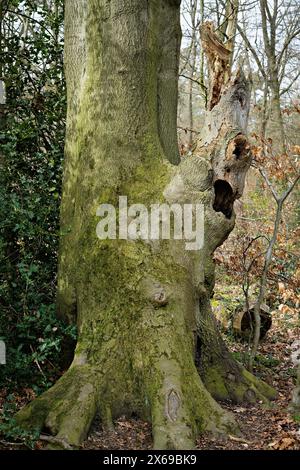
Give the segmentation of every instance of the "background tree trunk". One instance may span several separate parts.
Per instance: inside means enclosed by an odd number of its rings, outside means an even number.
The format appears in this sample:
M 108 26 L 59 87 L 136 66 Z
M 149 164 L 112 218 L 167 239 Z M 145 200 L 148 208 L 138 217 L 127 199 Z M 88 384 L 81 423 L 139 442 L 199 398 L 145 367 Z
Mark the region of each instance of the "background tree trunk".
M 193 140 L 194 118 L 194 82 L 193 82 L 196 69 L 197 48 L 196 25 L 197 1 L 190 1 L 190 8 L 192 32 L 191 44 L 190 45 L 191 51 L 189 55 L 190 59 L 190 72 L 191 80 L 189 80 L 189 140 L 189 150 L 191 150 L 193 146 Z
M 23 426 L 46 428 L 59 439 L 76 446 L 84 439 L 97 410 L 107 427 L 116 416 L 134 413 L 152 422 L 155 449 L 192 449 L 196 435 L 203 430 L 237 433 L 237 427 L 231 415 L 220 407 L 212 396 L 240 400 L 273 395 L 273 390 L 260 382 L 232 361 L 214 325 L 209 303 L 214 281 L 213 252 L 226 238 L 234 226 L 233 202 L 242 192 L 250 158 L 245 132 L 249 105 L 249 91 L 244 75 L 239 73 L 213 96 L 197 155 L 187 159 L 177 167 L 168 162 L 175 153 L 169 151 L 168 140 L 175 138 L 176 106 L 175 74 L 178 58 L 180 1 L 145 0 L 117 1 L 91 0 L 75 3 L 68 0 L 66 7 L 66 73 L 68 84 L 68 126 L 66 142 L 66 161 L 61 221 L 62 237 L 60 254 L 58 307 L 60 314 L 71 319 L 76 315 L 79 337 L 72 366 L 54 386 L 18 413 L 17 418 Z M 201 251 L 187 252 L 183 240 L 144 241 L 100 240 L 96 237 L 96 211 L 100 203 L 118 204 L 119 195 L 128 196 L 128 204 L 141 203 L 147 205 L 162 202 L 201 203 L 205 204 L 205 245 Z M 166 59 L 162 61 L 161 44 L 167 29 L 169 37 Z M 206 44 L 214 57 L 218 56 L 214 41 Z M 76 66 L 72 69 L 71 54 L 77 54 Z M 162 91 L 169 82 L 170 78 L 170 94 Z M 227 359 L 226 376 L 222 368 Z M 200 377 L 197 364 L 208 390 Z

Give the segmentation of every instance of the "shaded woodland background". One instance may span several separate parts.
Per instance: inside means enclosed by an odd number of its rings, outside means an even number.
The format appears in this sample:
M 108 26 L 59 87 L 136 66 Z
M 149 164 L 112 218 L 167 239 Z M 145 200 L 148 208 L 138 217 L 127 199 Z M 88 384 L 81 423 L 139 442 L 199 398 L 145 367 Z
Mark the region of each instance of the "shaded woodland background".
M 0 425 L 3 443 L 14 441 L 30 447 L 38 446 L 35 435 L 18 430 L 11 416 L 16 409 L 52 385 L 68 366 L 70 358 L 61 353 L 76 339 L 76 328 L 62 323 L 55 317 L 56 273 L 66 105 L 66 94 L 63 69 L 63 0 L 21 1 L 2 0 L 0 8 L 0 78 L 1 82 L 0 119 L 0 337 L 7 345 L 7 365 L 0 365 L 0 405 L 3 415 Z M 241 64 L 252 81 L 252 101 L 249 132 L 254 158 L 253 167 L 249 172 L 243 199 L 236 203 L 237 221 L 234 231 L 216 255 L 217 277 L 213 306 L 226 340 L 237 359 L 248 365 L 255 324 L 251 316 L 244 332 L 235 327 L 237 315 L 257 301 L 267 248 L 273 235 L 278 207 L 273 194 L 283 194 L 297 179 L 300 169 L 300 27 L 299 23 L 300 5 L 297 0 L 265 0 L 241 1 L 183 0 L 182 5 L 182 28 L 183 34 L 179 80 L 178 136 L 181 158 L 189 158 L 197 144 L 197 137 L 202 126 L 207 98 L 208 72 L 200 41 L 200 25 L 207 20 L 213 21 L 223 41 L 229 12 L 240 3 L 235 36 L 235 54 L 242 57 Z M 300 188 L 296 184 L 283 206 L 270 265 L 266 274 L 266 295 L 264 300 L 273 324 L 260 343 L 253 365 L 255 373 L 279 388 L 278 413 L 242 408 L 232 410 L 243 418 L 247 439 L 229 443 L 230 448 L 298 448 L 300 413 L 291 417 L 286 412 L 296 380 L 296 367 L 290 360 L 291 346 L 299 337 L 300 274 L 299 255 Z M 120 420 L 114 436 L 92 435 L 87 447 L 146 448 L 151 440 L 150 432 L 145 423 L 134 423 Z M 198 443 L 201 448 L 223 448 L 209 438 Z M 257 418 L 258 433 L 253 440 L 251 415 Z

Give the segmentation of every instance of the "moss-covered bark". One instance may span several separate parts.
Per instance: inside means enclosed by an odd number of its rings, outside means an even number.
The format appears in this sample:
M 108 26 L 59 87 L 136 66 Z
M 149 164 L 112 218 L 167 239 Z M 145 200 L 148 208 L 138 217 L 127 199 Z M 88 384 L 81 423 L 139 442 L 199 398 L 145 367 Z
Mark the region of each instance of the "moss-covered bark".
M 198 338 L 205 351 L 217 344 L 216 331 L 210 331 L 212 321 L 209 309 L 209 297 L 214 275 L 212 256 L 214 249 L 223 242 L 234 226 L 233 199 L 224 211 L 222 194 L 215 209 L 215 180 L 222 177 L 221 173 L 216 173 L 213 162 L 217 161 L 220 169 L 227 157 L 229 167 L 240 177 L 227 180 L 236 198 L 250 160 L 245 152 L 239 152 L 238 161 L 228 149 L 241 130 L 230 108 L 236 106 L 245 114 L 243 96 L 247 94 L 244 77 L 235 78 L 218 105 L 224 118 L 217 120 L 198 155 L 190 158 L 177 167 L 168 162 L 166 148 L 168 138 L 174 138 L 174 116 L 169 116 L 168 100 L 165 96 L 163 119 L 161 114 L 162 106 L 158 99 L 166 85 L 161 82 L 163 74 L 172 69 L 170 80 L 174 80 L 178 51 L 179 1 L 147 0 L 116 1 L 88 0 L 85 5 L 86 25 L 80 32 L 74 33 L 75 18 L 81 10 L 71 10 L 75 16 L 66 38 L 67 43 L 80 33 L 85 60 L 77 79 L 78 88 L 74 99 L 74 77 L 70 68 L 70 57 L 66 57 L 68 100 L 76 99 L 68 109 L 68 128 L 66 146 L 66 164 L 61 219 L 62 233 L 60 255 L 58 298 L 58 312 L 72 321 L 76 315 L 79 334 L 74 360 L 70 368 L 57 384 L 18 413 L 17 418 L 24 426 L 45 427 L 64 442 L 77 446 L 85 437 L 96 410 L 107 427 L 118 415 L 134 413 L 152 421 L 155 448 L 192 449 L 196 435 L 203 430 L 239 432 L 232 416 L 217 404 L 210 392 L 222 399 L 226 393 L 215 393 L 212 374 L 203 362 L 205 386 L 200 378 L 196 365 Z M 119 195 L 128 196 L 128 204 L 139 203 L 149 206 L 154 203 L 203 203 L 205 207 L 205 242 L 203 250 L 186 252 L 184 241 L 164 240 L 151 241 L 101 240 L 96 237 L 97 216 L 96 212 L 100 203 L 118 204 Z M 168 49 L 162 52 L 174 57 L 166 64 L 162 64 L 161 46 L 164 28 L 170 40 Z M 176 27 L 170 28 L 169 17 L 176 19 Z M 201 353 L 200 363 L 209 357 Z M 213 365 L 216 371 L 220 364 L 217 360 Z M 75 51 L 66 45 L 66 51 Z M 70 0 L 66 10 L 70 13 Z
M 232 358 L 226 346 L 219 333 L 211 308 L 209 298 L 201 297 L 200 302 L 201 318 L 199 322 L 198 337 L 198 343 L 197 366 L 201 377 L 207 389 L 215 399 L 223 401 L 228 400 L 239 403 L 244 402 L 254 402 L 261 399 L 265 403 L 275 398 L 275 390 L 267 384 L 256 378 L 251 374 L 240 364 Z

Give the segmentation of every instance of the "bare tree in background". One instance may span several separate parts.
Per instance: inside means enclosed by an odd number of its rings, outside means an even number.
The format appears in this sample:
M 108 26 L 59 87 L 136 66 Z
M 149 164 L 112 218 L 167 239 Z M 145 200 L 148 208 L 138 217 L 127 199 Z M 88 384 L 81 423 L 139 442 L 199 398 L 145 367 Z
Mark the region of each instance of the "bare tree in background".
M 300 178 L 298 173 L 288 185 L 286 190 L 281 194 L 279 194 L 274 184 L 263 168 L 259 167 L 259 171 L 270 191 L 276 203 L 276 211 L 272 235 L 268 242 L 267 249 L 264 258 L 263 268 L 259 283 L 259 290 L 256 302 L 254 308 L 254 319 L 255 323 L 254 330 L 253 344 L 249 358 L 249 368 L 252 372 L 255 357 L 257 353 L 260 338 L 261 328 L 261 319 L 260 314 L 262 305 L 265 301 L 267 284 L 267 278 L 269 269 L 272 262 L 273 251 L 276 243 L 281 222 L 284 205 L 286 201 L 296 186 Z
M 194 85 L 193 81 L 196 70 L 197 46 L 197 36 L 196 31 L 197 25 L 196 20 L 196 16 L 198 4 L 198 0 L 190 0 L 191 23 L 192 29 L 192 34 L 190 48 L 191 48 L 190 55 L 190 74 L 191 78 L 189 84 L 189 128 L 190 126 L 189 135 L 189 148 L 192 148 L 193 142 L 193 130 L 194 126 L 193 111 L 193 85 Z
M 269 2 L 266 0 L 259 0 L 253 4 L 251 8 L 259 8 L 257 24 L 253 24 L 253 19 L 251 26 L 251 21 L 247 21 L 249 28 L 245 28 L 238 24 L 238 31 L 243 39 L 246 47 L 251 53 L 253 58 L 264 81 L 264 101 L 263 110 L 264 116 L 262 120 L 262 137 L 265 138 L 266 130 L 267 127 L 273 127 L 273 135 L 278 134 L 277 141 L 278 149 L 282 152 L 286 152 L 287 140 L 282 111 L 282 100 L 284 95 L 290 91 L 300 75 L 299 68 L 299 54 L 295 54 L 294 49 L 299 42 L 300 29 L 299 24 L 300 5 L 299 2 L 282 0 L 284 1 L 273 0 Z M 252 31 L 254 26 L 257 31 Z M 249 13 L 245 16 L 251 17 Z M 260 51 L 260 44 L 262 47 Z

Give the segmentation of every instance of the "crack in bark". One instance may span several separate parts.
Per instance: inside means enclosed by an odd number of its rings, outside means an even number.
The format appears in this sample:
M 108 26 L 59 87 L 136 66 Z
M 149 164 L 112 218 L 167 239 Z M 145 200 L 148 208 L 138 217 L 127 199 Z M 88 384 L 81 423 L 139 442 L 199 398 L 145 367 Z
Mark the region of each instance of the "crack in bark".
M 180 409 L 181 401 L 179 396 L 176 391 L 177 390 L 171 389 L 168 394 L 167 396 L 166 403 L 166 415 L 169 420 L 173 422 L 175 422 L 177 418 L 179 407 Z

